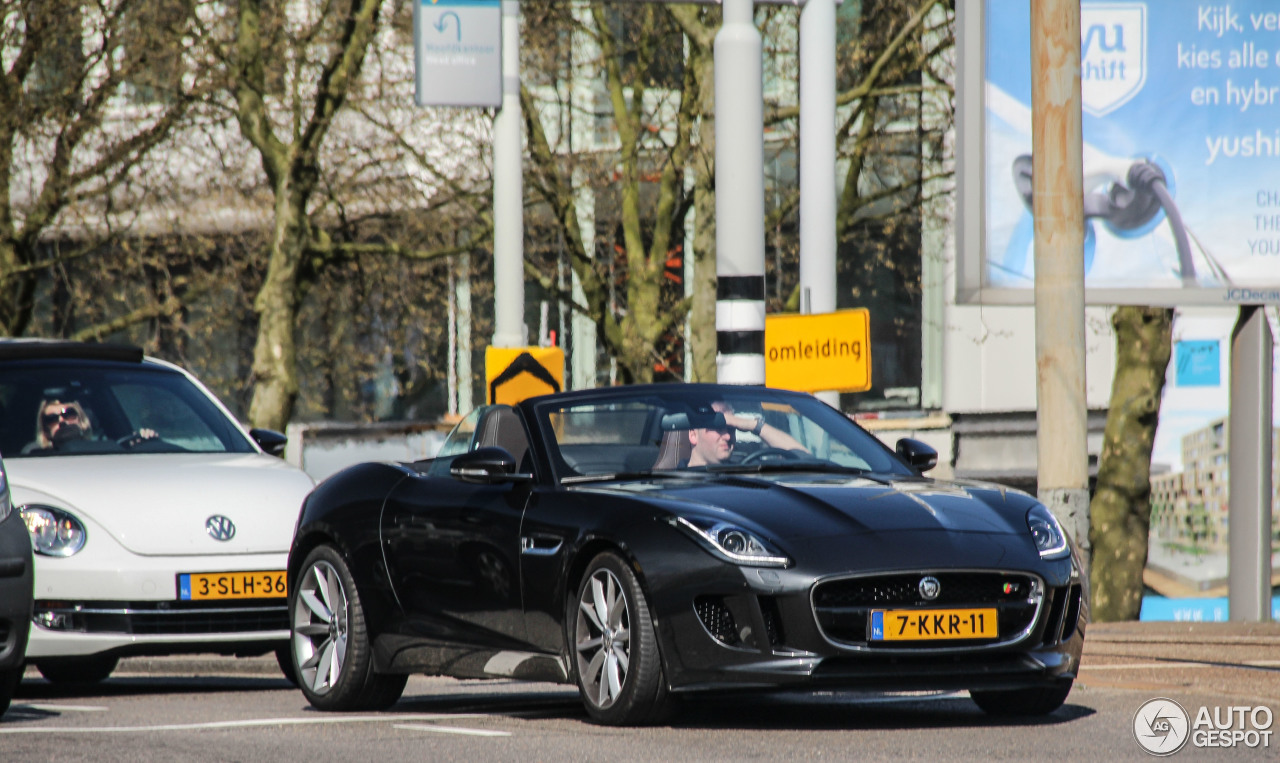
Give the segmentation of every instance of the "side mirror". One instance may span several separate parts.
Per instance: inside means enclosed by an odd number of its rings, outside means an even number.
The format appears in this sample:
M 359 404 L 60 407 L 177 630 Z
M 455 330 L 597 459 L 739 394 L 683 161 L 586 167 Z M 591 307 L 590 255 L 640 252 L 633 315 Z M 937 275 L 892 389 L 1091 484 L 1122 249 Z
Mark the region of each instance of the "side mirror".
M 249 432 L 251 438 L 269 455 L 282 458 L 288 441 L 287 436 L 274 430 L 253 428 Z
M 896 441 L 896 453 L 912 467 L 923 473 L 935 467 L 938 460 L 938 454 L 935 449 L 923 442 L 910 438 L 903 438 Z
M 513 455 L 502 447 L 482 447 L 468 453 L 462 454 L 453 459 L 450 469 L 451 476 L 462 481 L 476 483 L 527 482 L 532 480 L 532 474 L 517 474 L 517 465 Z

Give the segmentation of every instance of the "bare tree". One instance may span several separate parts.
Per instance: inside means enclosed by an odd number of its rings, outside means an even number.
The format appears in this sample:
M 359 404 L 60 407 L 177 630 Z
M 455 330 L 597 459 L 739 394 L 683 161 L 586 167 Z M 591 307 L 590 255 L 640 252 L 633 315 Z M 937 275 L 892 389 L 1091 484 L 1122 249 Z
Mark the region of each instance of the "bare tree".
M 54 281 L 54 295 L 71 287 L 66 269 L 79 261 L 100 259 L 138 223 L 138 204 L 147 193 L 138 182 L 149 155 L 169 138 L 203 87 L 203 74 L 184 53 L 184 38 L 190 31 L 193 13 L 188 0 L 74 0 L 59 3 L 19 0 L 0 7 L 0 292 L 0 335 L 19 336 L 32 330 L 41 280 Z M 75 330 L 65 314 L 37 327 L 46 330 L 96 337 L 179 309 L 173 282 L 159 287 L 94 315 L 88 311 Z

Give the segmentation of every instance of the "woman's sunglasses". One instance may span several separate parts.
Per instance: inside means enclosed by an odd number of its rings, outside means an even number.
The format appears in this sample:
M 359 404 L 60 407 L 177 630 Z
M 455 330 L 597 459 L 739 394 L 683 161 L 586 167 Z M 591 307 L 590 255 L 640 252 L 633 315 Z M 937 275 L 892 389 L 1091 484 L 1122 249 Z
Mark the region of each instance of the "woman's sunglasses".
M 46 410 L 42 417 L 42 422 L 45 427 L 49 427 L 57 423 L 61 420 L 69 422 L 77 422 L 80 418 L 80 411 L 74 407 L 68 406 L 64 406 L 60 409 L 54 410 Z

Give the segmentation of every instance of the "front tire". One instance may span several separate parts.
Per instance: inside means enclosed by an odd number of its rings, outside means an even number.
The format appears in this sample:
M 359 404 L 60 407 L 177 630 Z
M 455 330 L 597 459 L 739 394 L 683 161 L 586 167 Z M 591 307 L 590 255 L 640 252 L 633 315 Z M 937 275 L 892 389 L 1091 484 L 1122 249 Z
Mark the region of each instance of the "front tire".
M 60 685 L 85 685 L 96 684 L 106 680 L 118 665 L 118 657 L 95 655 L 86 657 L 66 657 L 45 659 L 36 662 L 36 667 L 43 677 L 52 683 Z
M 604 552 L 593 559 L 580 582 L 571 615 L 567 620 L 573 672 L 588 714 L 597 722 L 609 725 L 645 725 L 663 720 L 672 705 L 661 663 L 654 627 L 645 596 L 634 573 L 622 558 L 611 552 Z
M 987 714 L 998 716 L 1042 716 L 1053 712 L 1063 705 L 1073 686 L 1073 680 L 1067 680 L 1057 685 L 1014 690 L 975 690 L 970 692 L 971 698 Z
M 353 579 L 346 563 L 336 550 L 328 546 L 319 546 L 306 557 L 296 584 L 290 589 L 291 645 L 294 675 L 312 707 L 326 711 L 381 710 L 392 705 L 401 697 L 408 676 L 375 673 L 363 608 Z
M 3 716 L 9 707 L 12 699 L 21 681 L 24 671 L 24 667 L 21 663 L 7 670 L 0 670 L 0 716 Z

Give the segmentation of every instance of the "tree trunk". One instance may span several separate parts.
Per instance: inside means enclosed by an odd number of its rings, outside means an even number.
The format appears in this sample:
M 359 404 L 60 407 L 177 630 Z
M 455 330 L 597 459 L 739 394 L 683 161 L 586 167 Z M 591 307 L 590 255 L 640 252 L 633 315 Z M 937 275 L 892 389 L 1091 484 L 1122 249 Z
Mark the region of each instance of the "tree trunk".
M 252 368 L 253 392 L 248 416 L 253 425 L 283 432 L 289 422 L 298 393 L 296 345 L 294 340 L 298 298 L 298 272 L 305 235 L 305 201 L 284 189 L 277 189 L 276 223 L 265 280 L 255 300 L 255 308 L 259 321 Z
M 695 221 L 692 302 L 689 318 L 690 331 L 691 367 L 685 376 L 693 382 L 717 382 L 717 343 L 716 320 L 717 269 L 716 246 L 715 133 L 714 78 L 713 56 L 710 47 L 692 45 L 688 65 L 698 67 L 700 121 L 697 130 L 698 138 L 692 151 L 690 164 L 694 173 L 694 209 Z
M 1125 306 L 1117 309 L 1111 320 L 1116 333 L 1117 361 L 1095 493 L 1091 503 L 1090 539 L 1093 551 L 1090 578 L 1092 591 L 1091 612 L 1094 621 L 1137 620 L 1143 593 L 1142 576 L 1147 557 L 1150 510 L 1150 462 L 1167 367 L 1171 353 L 1173 310 L 1168 308 Z

